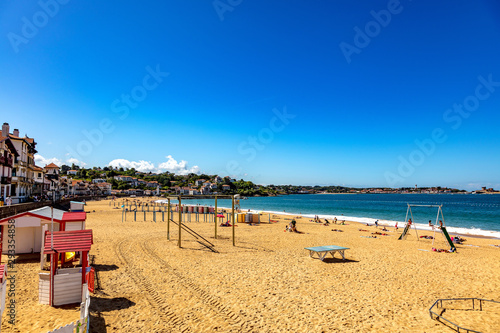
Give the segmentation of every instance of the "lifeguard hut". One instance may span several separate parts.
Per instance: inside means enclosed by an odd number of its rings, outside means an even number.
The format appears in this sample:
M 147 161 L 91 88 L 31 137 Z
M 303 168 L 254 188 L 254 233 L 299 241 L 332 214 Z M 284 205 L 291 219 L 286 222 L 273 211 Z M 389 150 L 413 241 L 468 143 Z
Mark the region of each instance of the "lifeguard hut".
M 55 306 L 77 303 L 81 303 L 83 289 L 88 287 L 86 286 L 87 275 L 90 271 L 88 256 L 90 250 L 93 243 L 93 235 L 91 229 L 82 230 L 45 232 L 43 251 L 41 254 L 41 268 L 45 269 L 45 261 L 47 255 L 47 260 L 50 264 L 48 268 L 49 272 L 43 272 L 39 273 L 39 303 Z

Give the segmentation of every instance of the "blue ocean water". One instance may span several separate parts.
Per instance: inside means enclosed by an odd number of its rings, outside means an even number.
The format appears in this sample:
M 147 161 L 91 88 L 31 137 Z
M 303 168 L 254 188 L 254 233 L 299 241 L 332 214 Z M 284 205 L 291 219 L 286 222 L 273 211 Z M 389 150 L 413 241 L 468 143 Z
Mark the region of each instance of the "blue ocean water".
M 457 232 L 462 232 L 472 234 L 493 236 L 486 231 L 494 231 L 494 236 L 500 235 L 500 195 L 456 194 L 314 194 L 312 195 L 293 195 L 274 197 L 251 197 L 240 201 L 241 209 L 250 209 L 255 211 L 282 212 L 293 214 L 312 215 L 319 215 L 326 218 L 336 216 L 355 217 L 354 220 L 362 222 L 371 222 L 375 219 L 385 220 L 389 226 L 395 222 L 404 223 L 407 210 L 407 203 L 423 205 L 443 205 L 443 212 L 446 226 L 453 229 Z M 437 208 L 417 207 L 412 207 L 414 221 L 424 229 L 428 225 L 428 221 L 436 222 Z M 214 200 L 185 200 L 185 204 L 199 204 L 213 206 Z M 219 207 L 231 207 L 231 200 L 218 200 Z

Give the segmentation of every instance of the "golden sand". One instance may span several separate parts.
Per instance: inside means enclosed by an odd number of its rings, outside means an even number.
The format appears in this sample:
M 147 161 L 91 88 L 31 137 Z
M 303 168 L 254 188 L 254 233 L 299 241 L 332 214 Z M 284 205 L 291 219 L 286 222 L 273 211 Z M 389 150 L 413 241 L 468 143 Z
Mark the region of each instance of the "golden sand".
M 121 210 L 110 206 L 108 201 L 87 203 L 87 227 L 94 230 L 94 243 L 91 254 L 96 256 L 96 263 L 102 289 L 94 294 L 91 301 L 91 332 L 438 332 L 451 332 L 449 328 L 430 318 L 428 309 L 437 298 L 473 297 L 500 300 L 500 249 L 489 244 L 500 244 L 500 240 L 468 238 L 465 244 L 479 247 L 457 245 L 458 253 L 437 253 L 431 251 L 432 240 L 418 239 L 413 230 L 404 242 L 396 240 L 399 234 L 391 230 L 389 236 L 365 237 L 380 229 L 350 222 L 345 225 L 323 225 L 298 218 L 297 227 L 303 234 L 283 232 L 290 216 L 280 216 L 277 223 L 254 225 L 239 223 L 235 229 L 236 239 L 233 247 L 231 227 L 218 227 L 218 238 L 214 240 L 214 223 L 188 221 L 187 225 L 215 245 L 216 252 L 211 251 L 186 232 L 182 232 L 182 249 L 177 246 L 178 228 L 171 223 L 171 240 L 167 240 L 167 222 L 162 222 L 159 213 L 156 224 L 150 212 L 146 220 L 133 222 L 129 213 L 126 222 L 121 223 Z M 46 332 L 78 319 L 79 307 L 54 308 L 38 304 L 37 283 L 38 259 L 19 263 L 17 325 L 9 325 L 4 313 L 1 332 Z M 486 332 L 500 332 L 500 307 L 485 307 L 483 312 L 449 309 L 444 313 L 459 324 Z M 310 258 L 304 247 L 335 245 L 351 248 L 345 252 L 346 260 L 327 258 L 324 262 Z M 440 234 L 436 238 L 435 247 L 448 248 Z

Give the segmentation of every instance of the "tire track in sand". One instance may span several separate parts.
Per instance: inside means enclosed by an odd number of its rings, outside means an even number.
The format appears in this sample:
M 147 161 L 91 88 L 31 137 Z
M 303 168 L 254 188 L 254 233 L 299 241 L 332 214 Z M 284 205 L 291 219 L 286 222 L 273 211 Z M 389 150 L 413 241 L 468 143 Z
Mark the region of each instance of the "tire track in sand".
M 149 246 L 147 242 L 159 238 L 157 237 L 156 237 L 141 241 L 141 246 L 144 251 L 159 264 L 163 267 L 168 269 L 169 272 L 177 278 L 179 284 L 184 287 L 194 295 L 201 299 L 206 304 L 213 308 L 217 312 L 228 318 L 230 322 L 239 327 L 241 332 L 251 332 L 253 331 L 248 322 L 242 319 L 239 315 L 223 304 L 215 297 L 206 292 L 186 277 L 179 273 L 153 250 Z
M 125 273 L 129 275 L 135 283 L 147 292 L 146 299 L 151 306 L 156 310 L 155 312 L 159 318 L 168 325 L 171 326 L 171 324 L 176 325 L 173 327 L 180 328 L 181 333 L 186 333 L 191 332 L 191 329 L 172 311 L 170 307 L 146 278 L 137 269 L 132 272 L 129 271 L 136 266 L 124 255 L 122 247 L 125 242 L 132 243 L 134 238 L 130 237 L 120 241 L 114 245 L 115 252 L 120 261 L 126 265 Z M 164 328 L 157 328 L 155 332 L 165 332 Z

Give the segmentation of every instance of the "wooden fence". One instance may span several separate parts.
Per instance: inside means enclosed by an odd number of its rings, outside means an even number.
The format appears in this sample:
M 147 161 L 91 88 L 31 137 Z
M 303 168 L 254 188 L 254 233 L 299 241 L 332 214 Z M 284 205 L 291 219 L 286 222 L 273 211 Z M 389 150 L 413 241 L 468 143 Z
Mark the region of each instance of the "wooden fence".
M 90 295 L 87 284 L 82 284 L 82 295 L 80 307 L 80 319 L 77 321 L 64 326 L 52 331 L 46 333 L 80 333 L 89 332 L 89 313 L 90 299 Z

